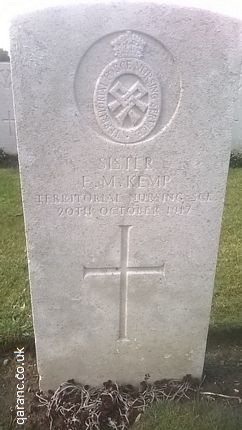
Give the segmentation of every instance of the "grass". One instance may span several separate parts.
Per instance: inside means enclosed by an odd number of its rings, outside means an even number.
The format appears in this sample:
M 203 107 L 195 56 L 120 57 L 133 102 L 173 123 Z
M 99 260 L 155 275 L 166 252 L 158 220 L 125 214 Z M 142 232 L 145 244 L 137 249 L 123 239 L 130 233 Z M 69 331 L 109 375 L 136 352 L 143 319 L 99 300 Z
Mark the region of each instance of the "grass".
M 242 327 L 242 169 L 230 169 L 227 187 L 225 206 L 223 217 L 222 229 L 220 241 L 220 246 L 215 283 L 215 292 L 213 302 L 211 321 L 211 325 L 224 329 L 230 329 L 234 327 Z
M 242 424 L 242 413 L 241 409 L 220 403 L 211 403 L 207 401 L 196 402 L 195 400 L 191 402 L 187 403 L 166 402 L 158 403 L 147 411 L 142 417 L 138 424 L 135 424 L 132 428 L 132 430 L 241 430 Z
M 13 168 L 0 168 L 0 298 L 0 348 L 10 350 L 19 342 L 33 342 L 33 333 L 29 292 L 24 230 L 18 169 Z M 215 289 L 210 326 L 210 330 L 222 334 L 221 338 L 224 342 L 226 332 L 229 333 L 228 339 L 231 340 L 231 333 L 235 335 L 235 342 L 242 341 L 241 331 L 242 325 L 242 212 L 242 168 L 230 169 L 227 190 L 215 284 Z M 242 430 L 242 408 L 236 408 L 220 402 L 192 401 L 181 403 L 160 403 L 150 408 L 132 429 L 137 430 Z M 226 353 L 230 355 L 229 349 Z
M 0 169 L 0 274 L 0 345 L 5 346 L 9 346 L 21 339 L 33 336 L 31 312 L 29 293 L 27 265 L 25 247 L 25 240 L 22 209 L 20 193 L 19 174 L 17 169 L 13 168 Z

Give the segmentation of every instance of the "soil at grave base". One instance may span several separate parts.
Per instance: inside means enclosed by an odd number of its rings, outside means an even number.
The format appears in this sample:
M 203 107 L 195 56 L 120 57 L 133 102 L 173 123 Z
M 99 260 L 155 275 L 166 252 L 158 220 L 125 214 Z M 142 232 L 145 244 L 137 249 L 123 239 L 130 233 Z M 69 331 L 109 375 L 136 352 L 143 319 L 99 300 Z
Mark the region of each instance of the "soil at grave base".
M 208 364 L 207 368 L 205 368 L 206 377 L 203 384 L 203 391 L 207 391 L 215 393 L 220 393 L 231 396 L 237 396 L 242 397 L 242 346 L 234 350 L 233 361 L 227 360 L 221 360 L 215 364 L 214 362 Z M 38 393 L 38 377 L 35 354 L 33 350 L 25 351 L 25 414 L 27 420 L 24 426 L 24 430 L 48 430 L 50 425 L 49 420 L 46 415 L 46 406 L 40 406 L 39 401 L 35 394 Z M 0 355 L 0 406 L 0 430 L 9 430 L 16 429 L 16 412 L 15 408 L 16 402 L 16 389 L 17 381 L 15 377 L 16 369 L 16 362 L 13 353 L 5 353 Z M 56 430 L 66 429 L 65 425 L 59 418 L 51 429 Z M 135 413 L 133 418 L 135 420 Z

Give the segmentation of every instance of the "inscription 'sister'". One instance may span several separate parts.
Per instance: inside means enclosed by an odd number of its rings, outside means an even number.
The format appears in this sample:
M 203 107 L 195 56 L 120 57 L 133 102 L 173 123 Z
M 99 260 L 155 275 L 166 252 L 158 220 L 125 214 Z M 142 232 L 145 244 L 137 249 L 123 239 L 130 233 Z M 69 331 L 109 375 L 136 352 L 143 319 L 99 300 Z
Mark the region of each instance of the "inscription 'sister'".
M 160 274 L 164 275 L 165 262 L 159 266 L 147 267 L 128 267 L 129 247 L 129 233 L 132 226 L 130 225 L 122 225 L 124 226 L 119 226 L 121 230 L 121 240 L 120 263 L 120 267 L 94 268 L 90 268 L 84 267 L 84 279 L 89 276 L 110 275 L 120 275 L 120 305 L 119 332 L 119 340 L 127 340 L 127 327 L 128 305 L 128 275 L 131 274 L 135 275 L 144 274 Z
M 129 171 L 148 170 L 152 170 L 153 166 L 153 161 L 151 157 L 139 157 L 135 156 L 121 157 L 116 157 L 110 156 L 108 157 L 101 157 L 99 160 L 100 164 L 98 168 L 102 170 L 124 170 Z

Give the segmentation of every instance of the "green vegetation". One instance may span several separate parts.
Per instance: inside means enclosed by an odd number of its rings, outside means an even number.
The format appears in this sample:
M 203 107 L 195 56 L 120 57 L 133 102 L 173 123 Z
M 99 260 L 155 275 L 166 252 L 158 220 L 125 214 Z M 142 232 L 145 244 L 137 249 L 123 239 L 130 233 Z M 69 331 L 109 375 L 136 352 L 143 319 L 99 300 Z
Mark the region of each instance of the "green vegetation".
M 230 167 L 234 168 L 238 167 L 242 167 L 242 153 L 238 151 L 234 151 L 231 153 L 230 162 Z
M 9 62 L 10 60 L 8 53 L 9 52 L 1 48 L 0 49 L 0 62 Z
M 241 430 L 242 414 L 242 410 L 222 403 L 214 403 L 205 401 L 199 402 L 194 401 L 192 402 L 181 403 L 173 402 L 166 402 L 158 403 L 147 411 L 145 415 L 141 418 L 140 422 L 132 427 L 133 430 Z
M 213 303 L 213 310 L 211 320 L 211 325 L 224 330 L 225 329 L 230 330 L 237 327 L 242 327 L 242 169 L 230 169 L 227 187 L 225 206 L 223 217 L 222 229 L 215 284 L 215 291 Z
M 25 240 L 22 209 L 20 193 L 19 174 L 17 169 L 11 168 L 0 169 L 0 274 L 0 344 L 9 346 L 21 339 L 32 336 L 32 323 L 30 303 L 28 281 L 27 265 L 25 247 Z
M 0 167 L 17 167 L 18 165 L 18 159 L 16 155 L 12 155 L 5 153 L 3 149 L 0 149 Z

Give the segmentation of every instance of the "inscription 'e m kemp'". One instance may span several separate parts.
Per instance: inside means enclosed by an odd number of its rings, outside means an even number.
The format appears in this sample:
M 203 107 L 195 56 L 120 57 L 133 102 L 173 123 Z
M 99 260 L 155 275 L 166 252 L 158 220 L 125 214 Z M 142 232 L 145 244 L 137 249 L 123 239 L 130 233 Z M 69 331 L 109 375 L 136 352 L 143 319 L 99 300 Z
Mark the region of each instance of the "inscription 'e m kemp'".
M 159 166 L 159 160 L 155 163 L 152 157 L 102 157 L 97 160 L 97 172 L 96 177 L 80 175 L 80 180 L 77 186 L 79 188 L 77 192 L 69 193 L 40 194 L 36 196 L 36 201 L 38 205 L 47 206 L 54 206 L 57 210 L 58 217 L 76 217 L 83 216 L 92 217 L 99 216 L 103 217 L 114 216 L 122 216 L 126 215 L 133 216 L 188 216 L 193 210 L 197 210 L 199 204 L 209 203 L 212 200 L 210 191 L 186 192 L 179 188 L 179 177 L 174 173 L 181 174 L 187 171 L 180 169 L 170 169 L 164 168 L 164 174 L 156 174 Z M 131 193 L 126 190 L 133 190 Z

